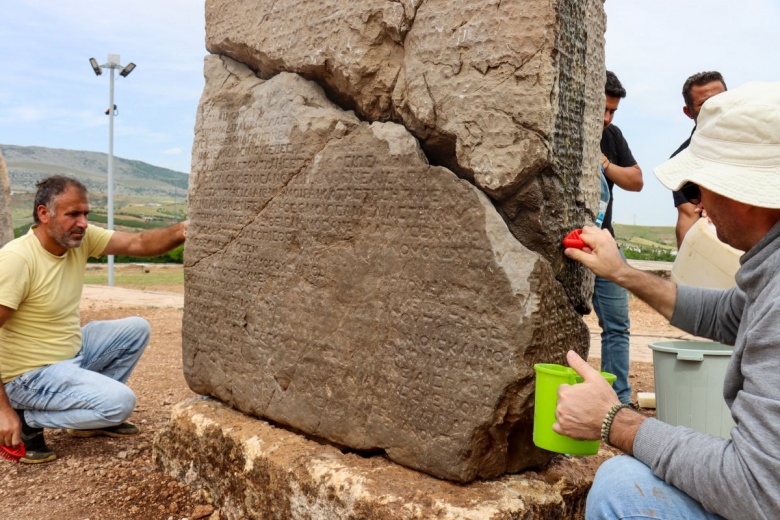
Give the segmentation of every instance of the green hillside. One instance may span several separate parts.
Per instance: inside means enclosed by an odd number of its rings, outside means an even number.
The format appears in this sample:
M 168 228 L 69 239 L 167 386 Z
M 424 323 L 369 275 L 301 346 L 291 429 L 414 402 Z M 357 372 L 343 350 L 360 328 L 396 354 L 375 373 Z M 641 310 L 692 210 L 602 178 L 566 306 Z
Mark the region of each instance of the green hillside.
M 641 226 L 617 224 L 613 224 L 616 240 L 620 243 L 627 258 L 647 260 L 674 261 L 677 252 L 676 247 L 675 228 L 671 226 Z
M 35 184 L 40 179 L 53 174 L 63 174 L 77 178 L 89 188 L 92 208 L 91 221 L 98 223 L 107 221 L 107 154 L 103 153 L 29 146 L 0 145 L 7 166 L 12 194 L 11 198 L 13 223 L 17 235 L 27 229 L 32 221 L 32 207 Z M 156 166 L 140 161 L 114 157 L 114 215 L 116 228 L 146 228 L 166 225 L 186 218 L 186 199 L 189 176 L 184 173 Z
M 105 193 L 107 189 L 107 179 L 108 157 L 106 153 L 28 146 L 0 145 L 8 170 L 12 191 L 35 192 L 35 182 L 41 178 L 58 173 L 76 177 L 86 185 L 91 193 Z M 114 156 L 114 194 L 123 196 L 168 197 L 174 198 L 185 195 L 189 178 L 188 174 L 156 166 L 139 161 Z

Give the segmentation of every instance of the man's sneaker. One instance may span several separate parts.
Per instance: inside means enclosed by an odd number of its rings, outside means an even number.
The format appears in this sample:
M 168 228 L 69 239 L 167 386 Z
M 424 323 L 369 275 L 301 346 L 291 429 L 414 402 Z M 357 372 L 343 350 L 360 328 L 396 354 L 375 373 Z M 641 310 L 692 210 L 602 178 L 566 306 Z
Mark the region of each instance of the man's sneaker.
M 50 462 L 57 459 L 57 454 L 46 445 L 44 437 L 44 429 L 31 427 L 26 421 L 24 417 L 24 411 L 17 409 L 16 411 L 22 423 L 22 441 L 25 447 L 26 453 L 19 461 L 20 463 L 34 464 Z
M 140 429 L 134 424 L 127 422 L 120 423 L 120 425 L 95 429 L 65 429 L 66 433 L 70 436 L 84 438 L 98 436 L 105 436 L 121 438 L 136 435 L 140 433 Z

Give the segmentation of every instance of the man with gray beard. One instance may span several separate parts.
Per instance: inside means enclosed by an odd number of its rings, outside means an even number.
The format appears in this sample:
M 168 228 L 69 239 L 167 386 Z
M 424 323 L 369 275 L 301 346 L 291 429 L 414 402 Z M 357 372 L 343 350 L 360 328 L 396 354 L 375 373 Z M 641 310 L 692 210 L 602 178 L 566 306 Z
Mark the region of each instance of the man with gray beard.
M 106 255 L 157 256 L 184 243 L 188 222 L 135 234 L 102 229 L 87 222 L 90 207 L 86 187 L 76 179 L 57 175 L 38 181 L 33 211 L 34 224 L 27 234 L 6 244 L 0 251 L 0 379 L 0 445 L 16 447 L 23 443 L 27 451 L 20 462 L 39 463 L 54 461 L 58 456 L 44 442 L 44 428 L 64 428 L 71 436 L 88 437 L 99 435 L 122 437 L 139 433 L 138 427 L 126 421 L 135 407 L 135 395 L 125 384 L 149 341 L 150 325 L 140 317 L 92 322 L 81 328 L 79 309 L 87 258 Z

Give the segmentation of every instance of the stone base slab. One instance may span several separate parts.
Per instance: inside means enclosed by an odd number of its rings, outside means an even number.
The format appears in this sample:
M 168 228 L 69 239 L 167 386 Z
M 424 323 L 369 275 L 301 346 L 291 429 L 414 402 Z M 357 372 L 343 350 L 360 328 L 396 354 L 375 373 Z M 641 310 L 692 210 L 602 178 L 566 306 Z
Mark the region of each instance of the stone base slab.
M 171 421 L 154 441 L 154 459 L 157 465 L 176 479 L 207 491 L 224 519 L 448 519 L 486 520 L 519 519 L 579 519 L 584 517 L 585 499 L 598 465 L 611 455 L 603 450 L 596 456 L 579 458 L 558 457 L 544 469 L 463 485 L 441 480 L 395 464 L 380 455 L 367 457 L 354 453 L 344 453 L 336 447 L 318 442 L 241 413 L 213 399 L 200 397 L 186 400 L 174 406 Z

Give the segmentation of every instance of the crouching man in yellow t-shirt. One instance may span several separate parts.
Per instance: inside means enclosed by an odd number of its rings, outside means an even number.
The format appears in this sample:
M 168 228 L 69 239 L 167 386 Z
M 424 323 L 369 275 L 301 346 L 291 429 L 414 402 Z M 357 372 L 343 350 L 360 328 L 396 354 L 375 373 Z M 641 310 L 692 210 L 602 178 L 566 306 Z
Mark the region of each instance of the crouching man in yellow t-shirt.
M 38 463 L 56 460 L 56 455 L 44 442 L 43 428 L 65 428 L 70 435 L 85 437 L 104 435 L 119 437 L 140 433 L 136 426 L 126 421 L 135 407 L 135 395 L 125 384 L 149 341 L 150 327 L 144 319 L 135 317 L 118 320 L 92 322 L 81 328 L 79 313 L 85 266 L 89 256 L 114 255 L 153 256 L 165 253 L 184 242 L 188 222 L 136 234 L 110 231 L 88 224 L 89 203 L 87 189 L 80 181 L 64 176 L 53 176 L 39 182 L 33 208 L 34 224 L 29 233 L 6 244 L 0 251 L 0 379 L 0 445 L 16 447 L 22 442 L 28 452 L 21 462 Z

